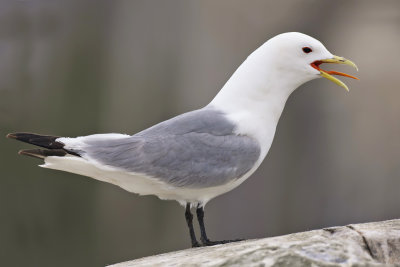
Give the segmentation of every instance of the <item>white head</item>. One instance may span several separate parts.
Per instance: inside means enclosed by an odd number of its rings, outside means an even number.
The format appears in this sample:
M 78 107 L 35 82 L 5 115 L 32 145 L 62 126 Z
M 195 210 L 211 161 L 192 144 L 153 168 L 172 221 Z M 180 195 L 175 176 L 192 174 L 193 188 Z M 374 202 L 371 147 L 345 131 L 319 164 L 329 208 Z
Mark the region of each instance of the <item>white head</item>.
M 210 104 L 230 113 L 246 111 L 261 114 L 273 114 L 276 122 L 279 117 L 286 101 L 289 95 L 297 88 L 304 83 L 311 80 L 322 77 L 326 78 L 347 89 L 346 85 L 331 75 L 339 75 L 354 78 L 355 77 L 339 72 L 322 70 L 319 66 L 323 63 L 331 63 L 346 64 L 356 68 L 355 64 L 349 60 L 336 56 L 329 52 L 321 42 L 311 37 L 301 33 L 293 32 L 280 34 L 274 37 L 269 40 L 251 54 L 235 72 Z
M 285 75 L 287 79 L 291 79 L 301 84 L 316 78 L 325 77 L 348 90 L 347 86 L 339 80 L 330 75 L 332 74 L 355 78 L 355 77 L 342 73 L 325 71 L 319 68 L 319 65 L 323 63 L 331 63 L 346 64 L 357 68 L 353 62 L 344 58 L 336 56 L 329 52 L 321 42 L 307 35 L 296 32 L 290 32 L 277 35 L 266 42 L 249 56 L 248 60 L 253 60 L 258 61 L 259 67 L 263 65 L 268 69 L 269 75 Z

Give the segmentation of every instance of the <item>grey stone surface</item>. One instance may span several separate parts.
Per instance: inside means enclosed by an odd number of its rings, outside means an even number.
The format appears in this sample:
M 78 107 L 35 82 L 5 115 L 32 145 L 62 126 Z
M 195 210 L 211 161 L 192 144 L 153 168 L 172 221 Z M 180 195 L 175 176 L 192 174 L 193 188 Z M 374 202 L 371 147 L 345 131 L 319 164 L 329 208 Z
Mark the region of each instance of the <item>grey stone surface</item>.
M 113 267 L 148 266 L 311 266 L 400 266 L 400 219 L 387 221 L 343 226 L 311 231 L 255 240 L 249 240 L 217 246 L 196 248 L 147 257 L 110 266 Z

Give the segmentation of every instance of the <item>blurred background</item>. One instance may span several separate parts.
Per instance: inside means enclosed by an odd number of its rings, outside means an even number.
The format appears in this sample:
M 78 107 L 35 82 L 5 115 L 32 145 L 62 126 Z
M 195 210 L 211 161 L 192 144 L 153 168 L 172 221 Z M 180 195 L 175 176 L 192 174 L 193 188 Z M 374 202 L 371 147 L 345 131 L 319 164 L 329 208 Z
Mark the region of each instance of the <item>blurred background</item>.
M 400 74 L 400 1 L 263 1 L 259 0 L 155 1 L 89 0 L 61 1 L 29 0 L 13 1 L 1 0 L 0 5 L 0 249 L 1 264 L 5 266 L 101 266 L 155 254 L 188 248 L 190 244 L 182 208 L 174 201 L 162 201 L 152 196 L 140 197 L 114 186 L 81 176 L 36 167 L 41 161 L 16 155 L 18 150 L 30 146 L 3 138 L 9 132 L 26 131 L 65 136 L 72 136 L 111 132 L 132 134 L 168 118 L 207 105 L 234 71 L 250 53 L 268 39 L 281 32 L 300 31 L 321 40 L 332 53 L 349 58 L 358 64 L 360 82 L 341 78 L 350 86 L 350 93 L 325 79 L 315 80 L 304 85 L 290 97 L 281 118 L 273 145 L 265 161 L 252 177 L 236 189 L 211 201 L 206 208 L 206 225 L 211 239 L 260 238 L 331 226 L 399 218 L 400 192 Z M 353 68 L 334 68 L 354 74 Z

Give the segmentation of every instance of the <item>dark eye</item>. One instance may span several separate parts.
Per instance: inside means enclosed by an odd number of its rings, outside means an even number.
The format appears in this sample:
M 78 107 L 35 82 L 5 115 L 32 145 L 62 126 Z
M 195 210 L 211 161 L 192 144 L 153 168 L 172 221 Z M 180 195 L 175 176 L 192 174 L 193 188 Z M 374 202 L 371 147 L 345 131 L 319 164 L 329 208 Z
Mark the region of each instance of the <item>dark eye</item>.
M 303 52 L 308 54 L 308 53 L 312 52 L 312 49 L 309 47 L 304 47 L 302 48 Z

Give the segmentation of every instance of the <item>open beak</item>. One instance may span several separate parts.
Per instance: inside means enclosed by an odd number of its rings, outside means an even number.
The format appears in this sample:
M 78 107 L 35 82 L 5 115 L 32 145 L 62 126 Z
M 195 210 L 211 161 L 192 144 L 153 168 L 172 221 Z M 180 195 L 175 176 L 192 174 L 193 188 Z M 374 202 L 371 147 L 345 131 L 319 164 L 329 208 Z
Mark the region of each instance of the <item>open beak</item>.
M 352 78 L 358 80 L 360 80 L 359 79 L 353 76 L 349 75 L 345 73 L 334 71 L 326 71 L 320 68 L 319 66 L 323 63 L 328 63 L 345 64 L 353 67 L 358 71 L 356 64 L 349 60 L 342 57 L 337 56 L 333 56 L 333 58 L 326 59 L 322 60 L 318 60 L 311 63 L 311 66 L 319 71 L 321 76 L 333 82 L 349 91 L 349 89 L 346 84 L 345 84 L 341 81 L 333 76 L 331 75 L 337 75 Z

